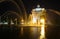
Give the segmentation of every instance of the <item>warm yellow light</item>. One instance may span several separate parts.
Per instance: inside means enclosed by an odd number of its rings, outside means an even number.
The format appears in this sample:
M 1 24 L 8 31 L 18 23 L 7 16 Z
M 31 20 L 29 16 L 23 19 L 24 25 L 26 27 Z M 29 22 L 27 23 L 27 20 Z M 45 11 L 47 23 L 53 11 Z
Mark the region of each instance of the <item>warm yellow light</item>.
M 45 36 L 45 28 L 43 24 L 41 27 L 41 38 L 44 38 Z
M 45 37 L 45 19 L 43 18 L 42 17 L 40 21 L 41 23 L 41 32 L 40 35 L 41 33 L 40 39 L 44 39 Z
M 37 22 L 37 19 L 34 17 L 32 20 L 33 24 Z
M 41 28 L 42 32 L 41 34 L 44 35 L 44 24 Z
M 25 20 L 22 19 L 21 21 L 23 22 Z
M 22 18 L 21 23 L 22 24 L 24 24 L 24 20 Z
M 45 8 L 42 8 L 42 10 L 45 10 Z
M 45 19 L 43 17 L 40 21 L 40 23 L 44 24 L 45 23 Z

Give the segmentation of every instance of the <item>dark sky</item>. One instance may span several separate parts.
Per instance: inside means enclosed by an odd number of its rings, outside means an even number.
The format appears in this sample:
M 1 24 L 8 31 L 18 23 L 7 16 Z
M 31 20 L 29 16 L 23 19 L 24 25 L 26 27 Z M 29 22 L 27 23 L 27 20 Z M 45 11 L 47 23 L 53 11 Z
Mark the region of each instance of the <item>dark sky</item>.
M 35 8 L 37 5 L 40 4 L 40 6 L 48 9 L 53 9 L 58 11 L 60 11 L 60 1 L 59 0 L 22 0 L 23 1 L 23 3 L 26 9 L 26 10 L 29 13 L 31 12 L 31 9 Z M 5 10 L 6 11 L 6 10 L 14 10 L 17 11 L 17 9 L 13 8 L 14 7 L 13 4 L 10 3 L 2 3 L 2 4 L 0 4 L 0 9 L 1 9 L 0 11 L 3 12 Z M 14 0 L 17 1 L 18 4 L 20 4 L 19 0 Z M 7 8 L 7 7 L 9 7 Z M 19 2 L 19 3 L 18 2 Z M 10 5 L 9 5 L 10 4 Z M 12 8 L 11 7 L 12 7 Z
M 32 10 L 30 9 L 34 8 L 35 5 L 35 8 L 38 3 L 39 5 L 40 3 L 41 7 L 53 9 L 60 11 L 60 1 L 58 0 L 22 0 L 24 4 L 27 9 L 28 10 Z

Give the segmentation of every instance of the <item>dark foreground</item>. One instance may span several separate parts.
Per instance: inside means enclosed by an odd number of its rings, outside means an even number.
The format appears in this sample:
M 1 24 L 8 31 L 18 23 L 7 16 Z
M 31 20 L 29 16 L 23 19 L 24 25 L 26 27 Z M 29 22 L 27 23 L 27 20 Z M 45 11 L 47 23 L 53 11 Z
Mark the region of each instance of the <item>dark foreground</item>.
M 23 32 L 22 30 L 21 32 L 21 29 L 22 27 L 16 26 L 11 25 L 13 26 L 1 25 L 0 26 L 0 39 L 38 39 L 40 36 L 40 26 L 39 28 L 37 27 L 30 27 L 26 26 L 28 27 L 23 27 Z M 46 38 L 49 39 L 60 39 L 60 26 L 47 26 L 46 29 Z M 38 31 L 38 29 L 39 29 L 39 30 Z

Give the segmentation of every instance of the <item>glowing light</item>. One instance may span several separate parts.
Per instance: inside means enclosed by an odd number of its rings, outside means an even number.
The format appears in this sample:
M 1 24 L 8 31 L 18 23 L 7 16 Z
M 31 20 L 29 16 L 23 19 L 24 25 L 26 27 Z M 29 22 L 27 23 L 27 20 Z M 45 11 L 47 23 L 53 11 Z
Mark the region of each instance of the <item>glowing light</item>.
M 45 10 L 43 7 L 42 10 Z
M 12 20 L 11 19 L 11 24 L 14 24 Z
M 43 9 L 39 8 L 34 9 L 37 11 L 41 11 Z
M 35 12 L 35 9 L 33 9 L 32 12 Z
M 40 23 L 43 24 L 45 23 L 45 19 L 43 18 L 41 18 Z
M 34 17 L 32 20 L 34 25 L 35 22 L 36 24 L 37 18 Z
M 40 20 L 41 24 L 41 32 L 40 35 L 41 33 L 40 39 L 45 39 L 45 19 L 42 19 Z
M 24 24 L 24 20 L 22 18 L 21 23 L 22 24 Z
M 38 9 L 40 6 L 41 5 L 37 5 Z
M 8 22 L 3 23 L 6 24 L 8 24 Z

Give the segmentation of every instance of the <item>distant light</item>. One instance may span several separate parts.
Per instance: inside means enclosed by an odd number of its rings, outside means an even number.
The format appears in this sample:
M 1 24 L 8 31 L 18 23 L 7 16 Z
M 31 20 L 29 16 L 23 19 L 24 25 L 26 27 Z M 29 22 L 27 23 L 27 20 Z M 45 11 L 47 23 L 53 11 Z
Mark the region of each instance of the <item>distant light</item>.
M 10 23 L 13 24 L 15 23 Z
M 45 10 L 45 8 L 42 8 L 42 10 Z
M 40 6 L 41 5 L 37 5 L 38 9 Z
M 41 11 L 43 9 L 39 7 L 41 6 L 39 5 L 38 4 L 36 9 L 35 7 L 35 11 Z
M 14 24 L 12 20 L 11 19 L 11 24 Z
M 43 9 L 41 8 L 36 8 L 35 11 L 41 11 Z
M 36 23 L 37 19 L 38 18 L 33 17 L 33 23 Z
M 25 24 L 23 22 L 20 24 Z
M 22 18 L 21 23 L 22 24 L 24 24 L 24 20 Z
M 4 22 L 4 24 L 8 24 L 8 22 Z
M 37 10 L 33 9 L 32 12 L 35 12 Z
M 40 21 L 43 25 L 45 23 L 45 19 L 41 19 Z
M 37 5 L 37 8 L 33 9 L 32 11 L 40 12 L 41 11 L 46 9 L 40 7 L 40 5 Z

